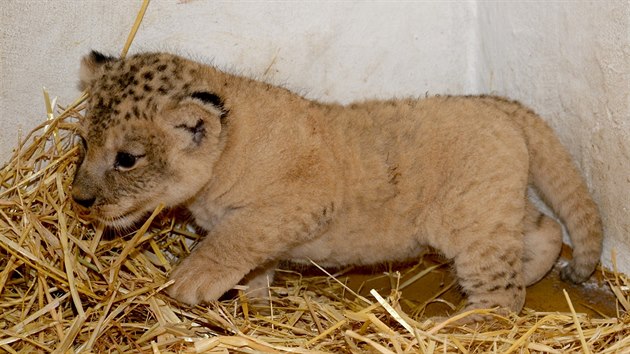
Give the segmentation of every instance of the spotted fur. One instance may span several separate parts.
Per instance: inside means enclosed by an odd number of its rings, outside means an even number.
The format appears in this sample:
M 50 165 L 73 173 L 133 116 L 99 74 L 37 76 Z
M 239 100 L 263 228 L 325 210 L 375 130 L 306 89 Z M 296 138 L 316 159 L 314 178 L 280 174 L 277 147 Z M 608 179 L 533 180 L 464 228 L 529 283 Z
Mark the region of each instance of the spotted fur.
M 72 197 L 109 226 L 127 227 L 160 204 L 188 207 L 198 224 L 209 234 L 173 272 L 169 294 L 184 303 L 195 304 L 216 299 L 244 278 L 251 286 L 263 286 L 279 259 L 313 260 L 325 266 L 375 263 L 417 257 L 428 245 L 452 259 L 462 288 L 468 295 L 467 309 L 497 306 L 518 312 L 523 306 L 526 286 L 539 280 L 554 265 L 561 246 L 560 224 L 537 210 L 527 198 L 528 185 L 536 188 L 568 228 L 574 245 L 574 258 L 562 272 L 564 279 L 576 282 L 584 281 L 593 271 L 600 255 L 602 234 L 600 217 L 582 178 L 550 128 L 535 113 L 516 102 L 493 96 L 454 96 L 355 103 L 347 106 L 314 102 L 279 87 L 222 72 L 212 67 L 165 53 L 139 54 L 122 60 L 93 53 L 82 60 L 81 84 L 90 94 L 81 133 L 87 144 L 73 184 Z

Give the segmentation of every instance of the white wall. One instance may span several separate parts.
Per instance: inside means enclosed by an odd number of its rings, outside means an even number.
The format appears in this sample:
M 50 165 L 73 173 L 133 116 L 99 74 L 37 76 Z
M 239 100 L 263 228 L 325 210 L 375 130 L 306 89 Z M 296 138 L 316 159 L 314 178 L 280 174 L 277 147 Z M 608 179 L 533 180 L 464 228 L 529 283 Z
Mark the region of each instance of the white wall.
M 618 250 L 618 264 L 630 275 L 630 111 L 628 95 L 630 80 L 630 4 L 626 1 L 468 2 L 284 2 L 178 1 L 153 0 L 131 50 L 169 50 L 214 63 L 219 66 L 282 84 L 315 99 L 346 102 L 360 98 L 418 95 L 429 93 L 463 93 L 494 92 L 517 98 L 532 106 L 549 120 L 570 149 L 587 178 L 604 215 L 607 239 L 604 260 L 609 264 L 610 248 Z M 7 160 L 20 130 L 26 132 L 45 118 L 41 89 L 43 85 L 64 104 L 72 101 L 79 95 L 75 85 L 79 59 L 92 48 L 115 54 L 120 52 L 141 1 L 0 0 L 0 162 Z

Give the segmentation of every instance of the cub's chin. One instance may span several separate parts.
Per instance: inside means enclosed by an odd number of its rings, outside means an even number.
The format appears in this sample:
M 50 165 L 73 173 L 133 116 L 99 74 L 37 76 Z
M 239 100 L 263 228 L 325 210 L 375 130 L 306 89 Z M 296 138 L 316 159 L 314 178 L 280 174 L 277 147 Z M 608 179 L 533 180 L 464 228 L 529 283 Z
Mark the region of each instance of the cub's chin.
M 117 230 L 124 231 L 129 230 L 133 228 L 138 224 L 144 222 L 151 212 L 143 210 L 133 210 L 128 212 L 118 214 L 114 213 L 109 213 L 105 215 L 101 214 L 96 214 L 96 219 L 107 227 Z

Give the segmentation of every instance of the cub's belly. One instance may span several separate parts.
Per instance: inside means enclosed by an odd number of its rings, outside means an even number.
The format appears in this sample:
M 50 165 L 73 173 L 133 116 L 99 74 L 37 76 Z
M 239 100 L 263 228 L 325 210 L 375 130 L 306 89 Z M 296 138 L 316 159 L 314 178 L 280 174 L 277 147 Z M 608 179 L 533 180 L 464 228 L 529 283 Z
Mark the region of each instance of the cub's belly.
M 336 267 L 350 264 L 363 265 L 379 263 L 389 261 L 410 259 L 419 256 L 425 248 L 421 232 L 414 227 L 410 221 L 397 217 L 395 218 L 374 218 L 370 220 L 363 218 L 358 222 L 354 222 L 342 219 L 335 220 L 326 231 L 312 240 L 298 246 L 288 252 L 287 258 L 293 261 L 302 261 L 310 259 L 323 266 L 330 267 Z

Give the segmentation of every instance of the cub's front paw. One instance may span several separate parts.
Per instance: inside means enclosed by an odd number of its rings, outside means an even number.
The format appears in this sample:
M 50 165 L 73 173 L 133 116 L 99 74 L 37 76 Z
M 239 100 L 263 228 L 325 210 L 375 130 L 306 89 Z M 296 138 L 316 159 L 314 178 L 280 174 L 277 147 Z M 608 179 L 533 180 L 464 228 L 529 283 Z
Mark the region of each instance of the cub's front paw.
M 210 266 L 201 260 L 189 257 L 173 270 L 168 280 L 174 280 L 174 283 L 168 287 L 166 291 L 169 296 L 181 302 L 191 305 L 196 305 L 200 303 L 216 300 L 239 281 L 242 276 L 229 272 L 223 271 L 217 267 Z

